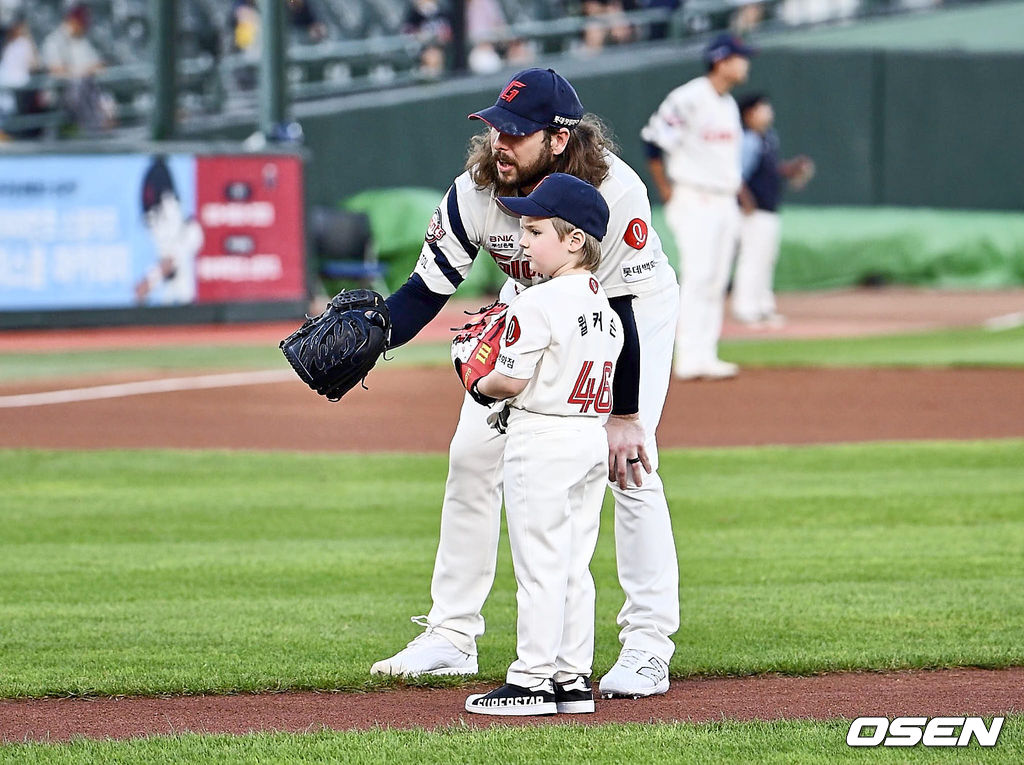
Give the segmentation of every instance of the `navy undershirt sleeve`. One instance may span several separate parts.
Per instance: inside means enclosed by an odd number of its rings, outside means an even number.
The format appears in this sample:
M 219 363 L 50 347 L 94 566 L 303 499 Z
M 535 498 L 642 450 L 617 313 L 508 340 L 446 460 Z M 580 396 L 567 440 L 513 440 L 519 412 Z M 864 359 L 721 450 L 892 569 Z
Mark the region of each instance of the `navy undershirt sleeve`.
M 419 275 L 414 273 L 398 290 L 386 299 L 391 318 L 392 327 L 389 347 L 393 348 L 403 345 L 414 337 L 437 315 L 448 300 L 449 296 L 436 294 L 430 290 Z
M 663 157 L 663 149 L 656 144 L 649 142 L 644 142 L 645 156 L 649 159 L 657 159 Z
M 636 414 L 639 409 L 640 353 L 639 339 L 632 307 L 633 295 L 609 298 L 610 305 L 619 317 L 623 330 L 623 347 L 617 362 L 613 384 L 613 404 L 612 415 L 625 415 Z

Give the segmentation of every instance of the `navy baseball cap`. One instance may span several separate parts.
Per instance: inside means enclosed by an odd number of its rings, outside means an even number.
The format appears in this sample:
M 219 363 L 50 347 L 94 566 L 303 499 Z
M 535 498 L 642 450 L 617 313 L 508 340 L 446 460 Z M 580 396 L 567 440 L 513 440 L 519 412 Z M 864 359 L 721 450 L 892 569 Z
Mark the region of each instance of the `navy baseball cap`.
M 565 78 L 550 69 L 531 68 L 519 72 L 512 77 L 502 90 L 494 106 L 470 114 L 468 119 L 480 119 L 501 133 L 518 136 L 529 135 L 549 127 L 563 127 L 571 129 L 579 124 L 584 114 L 584 109 L 575 90 Z
M 745 44 L 743 40 L 734 34 L 722 33 L 712 39 L 704 49 L 704 61 L 710 65 L 734 55 L 738 55 L 749 58 L 756 53 L 755 49 Z
M 604 198 L 594 186 L 574 176 L 563 173 L 552 173 L 541 180 L 527 197 L 498 197 L 497 202 L 511 214 L 517 217 L 526 216 L 540 218 L 557 217 L 563 219 L 599 240 L 606 234 L 609 217 L 609 208 Z

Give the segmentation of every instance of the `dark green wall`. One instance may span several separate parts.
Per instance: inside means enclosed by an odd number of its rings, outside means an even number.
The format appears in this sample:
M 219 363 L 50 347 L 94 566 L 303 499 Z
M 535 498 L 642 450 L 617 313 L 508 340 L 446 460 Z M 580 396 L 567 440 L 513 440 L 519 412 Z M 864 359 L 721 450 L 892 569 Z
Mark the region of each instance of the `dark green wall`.
M 806 190 L 789 198 L 800 203 L 927 206 L 988 209 L 1020 209 L 1024 203 L 1024 143 L 1020 139 L 1024 108 L 1017 84 L 1024 79 L 1024 54 L 963 54 L 938 52 L 827 51 L 771 47 L 754 60 L 750 82 L 737 92 L 768 91 L 775 105 L 784 154 L 807 153 L 815 159 L 819 173 Z M 308 167 L 307 192 L 310 203 L 329 203 L 369 188 L 419 185 L 444 190 L 461 168 L 467 141 L 480 124 L 466 120 L 467 113 L 492 104 L 505 77 L 456 81 L 342 99 L 326 105 L 297 107 L 312 157 Z M 667 49 L 615 60 L 567 61 L 558 69 L 574 82 L 587 109 L 601 115 L 616 132 L 625 159 L 647 176 L 638 131 L 667 92 L 701 71 L 695 58 Z
M 1024 89 L 1024 55 L 931 55 L 911 53 L 889 53 L 885 55 L 884 105 L 886 113 L 883 158 L 883 185 L 879 200 L 884 204 L 900 204 L 904 199 L 920 205 L 1024 210 Z M 964 203 L 949 205 L 948 200 Z

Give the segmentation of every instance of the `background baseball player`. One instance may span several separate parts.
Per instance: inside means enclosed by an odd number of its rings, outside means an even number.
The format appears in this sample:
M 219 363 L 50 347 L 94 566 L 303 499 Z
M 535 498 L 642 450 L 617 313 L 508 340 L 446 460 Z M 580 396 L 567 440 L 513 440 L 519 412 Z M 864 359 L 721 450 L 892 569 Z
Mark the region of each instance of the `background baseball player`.
M 704 49 L 707 73 L 671 91 L 640 133 L 647 146 L 650 169 L 665 205 L 666 218 L 679 247 L 681 263 L 681 299 L 674 374 L 681 379 L 707 378 L 716 380 L 737 375 L 737 365 L 718 359 L 717 348 L 723 317 L 724 294 L 734 254 L 739 222 L 736 195 L 740 187 L 740 146 L 742 133 L 738 108 L 729 91 L 747 78 L 751 50 L 737 37 L 720 34 Z
M 801 155 L 788 160 L 781 160 L 779 138 L 773 127 L 774 111 L 766 95 L 758 93 L 741 98 L 739 104 L 744 130 L 742 148 L 742 167 L 743 185 L 740 190 L 739 201 L 742 212 L 737 260 L 732 293 L 732 313 L 737 320 L 753 326 L 780 327 L 785 320 L 777 311 L 773 287 L 774 270 L 779 254 L 781 223 L 778 213 L 786 179 L 792 189 L 800 189 L 810 180 L 815 170 L 814 162 L 808 157 Z
M 515 715 L 593 712 L 595 708 L 590 680 L 594 648 L 594 583 L 588 568 L 596 545 L 605 485 L 607 444 L 603 421 L 611 411 L 613 369 L 623 343 L 618 319 L 592 272 L 599 266 L 609 207 L 594 186 L 569 175 L 557 173 L 546 177 L 527 197 L 503 197 L 497 201 L 511 213 L 523 216 L 520 243 L 534 273 L 551 278 L 515 297 L 508 309 L 500 355 L 486 354 L 497 367 L 474 383 L 469 375 L 461 379 L 479 394 L 508 402 L 500 420 L 508 428 L 504 457 L 504 488 L 507 523 L 517 585 L 517 656 L 502 687 L 467 698 L 466 711 L 495 715 Z
M 473 115 L 491 127 L 471 141 L 467 168 L 444 196 L 430 223 L 418 264 L 409 280 L 387 300 L 392 319 L 392 346 L 406 342 L 433 318 L 466 276 L 481 247 L 510 278 L 502 290 L 503 302 L 540 280 L 519 246 L 519 221 L 496 205 L 495 197 L 525 194 L 549 172 L 567 172 L 595 185 L 609 205 L 610 217 L 597 276 L 620 320 L 625 342 L 614 380 L 614 408 L 606 426 L 610 474 L 614 476 L 616 550 L 619 580 L 627 597 L 618 617 L 623 648 L 613 669 L 601 681 L 601 692 L 640 696 L 668 690 L 668 662 L 675 648 L 670 638 L 679 623 L 678 571 L 668 509 L 659 475 L 655 435 L 669 381 L 679 290 L 651 223 L 647 190 L 635 172 L 614 154 L 601 121 L 585 112 L 571 84 L 552 70 L 528 69 L 514 75 L 492 106 Z M 492 585 L 496 563 L 502 495 L 502 466 L 505 438 L 488 426 L 485 412 L 467 394 L 451 446 L 439 544 L 431 587 L 432 607 L 428 616 L 414 619 L 427 629 L 396 655 L 372 665 L 371 672 L 394 675 L 476 673 L 476 639 L 485 631 L 481 610 Z

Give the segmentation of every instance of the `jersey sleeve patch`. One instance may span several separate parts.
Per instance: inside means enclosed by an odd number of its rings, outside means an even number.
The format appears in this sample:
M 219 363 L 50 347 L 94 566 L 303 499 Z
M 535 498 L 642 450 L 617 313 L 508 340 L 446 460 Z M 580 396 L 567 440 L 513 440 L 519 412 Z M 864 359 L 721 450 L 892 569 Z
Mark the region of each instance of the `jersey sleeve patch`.
M 518 317 L 512 316 L 506 329 L 505 342 L 505 346 L 508 347 L 514 345 L 521 338 L 521 329 Z
M 434 210 L 426 232 L 425 239 L 427 243 L 432 244 L 442 239 L 447 234 L 442 224 L 441 209 L 439 207 Z
M 511 305 L 506 320 L 506 329 L 496 368 L 507 376 L 519 379 L 527 379 L 531 378 L 544 350 L 551 343 L 551 334 L 543 309 L 535 300 L 528 296 L 529 290 L 516 298 Z
M 645 221 L 639 218 L 634 218 L 628 224 L 624 234 L 623 241 L 630 247 L 637 250 L 643 249 L 646 244 L 648 237 L 648 227 Z

